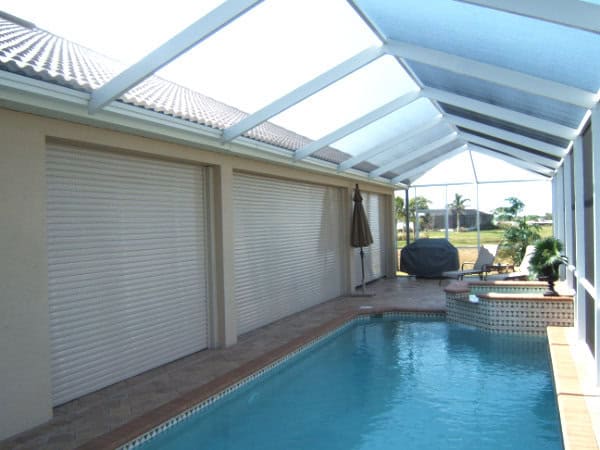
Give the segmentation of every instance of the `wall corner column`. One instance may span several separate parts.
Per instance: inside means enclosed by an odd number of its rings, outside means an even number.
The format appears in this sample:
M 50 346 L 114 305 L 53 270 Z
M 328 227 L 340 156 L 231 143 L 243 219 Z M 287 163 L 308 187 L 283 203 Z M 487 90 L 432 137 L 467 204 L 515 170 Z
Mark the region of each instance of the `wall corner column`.
M 210 169 L 211 173 L 211 210 L 210 237 L 212 241 L 212 294 L 214 311 L 212 315 L 213 321 L 213 346 L 222 348 L 234 345 L 237 341 L 237 310 L 235 301 L 234 282 L 234 241 L 235 237 L 233 211 L 233 170 L 231 164 L 224 164 Z
M 42 132 L 35 131 L 24 121 L 22 116 L 0 109 L 0 160 L 0 298 L 0 441 L 48 421 L 52 416 L 49 319 L 46 230 L 46 208 L 45 137 Z

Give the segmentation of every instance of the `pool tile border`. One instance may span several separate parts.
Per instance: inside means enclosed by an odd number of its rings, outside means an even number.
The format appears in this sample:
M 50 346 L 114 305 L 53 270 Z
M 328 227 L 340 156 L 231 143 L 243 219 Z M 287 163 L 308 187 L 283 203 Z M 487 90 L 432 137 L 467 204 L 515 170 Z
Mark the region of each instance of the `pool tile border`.
M 115 449 L 132 450 L 201 410 L 211 405 L 216 401 L 271 371 L 325 339 L 340 332 L 355 323 L 369 320 L 372 317 L 400 317 L 443 318 L 447 315 L 444 310 L 434 311 L 426 311 L 380 308 L 367 310 L 351 311 L 313 329 L 309 334 L 300 337 L 236 369 L 223 376 L 187 393 L 187 394 L 135 419 L 128 423 L 79 447 L 83 450 L 102 450 Z

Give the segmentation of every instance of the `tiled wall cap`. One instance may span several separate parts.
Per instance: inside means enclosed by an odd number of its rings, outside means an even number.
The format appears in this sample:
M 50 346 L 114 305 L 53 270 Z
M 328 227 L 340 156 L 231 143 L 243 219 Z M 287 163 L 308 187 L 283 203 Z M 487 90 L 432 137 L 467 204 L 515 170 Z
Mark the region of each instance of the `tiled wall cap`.
M 469 281 L 469 285 L 478 286 L 491 286 L 514 287 L 546 287 L 548 283 L 539 281 L 509 281 L 505 280 L 489 281 L 474 281 Z
M 506 293 L 489 292 L 485 293 L 478 293 L 479 298 L 498 300 L 516 301 L 523 300 L 551 301 L 573 302 L 573 297 L 571 296 L 559 295 L 561 296 L 544 296 L 541 294 L 524 293 L 520 294 L 516 293 Z
M 468 293 L 469 291 L 469 283 L 465 281 L 452 281 L 448 286 L 444 288 L 444 291 L 448 293 Z

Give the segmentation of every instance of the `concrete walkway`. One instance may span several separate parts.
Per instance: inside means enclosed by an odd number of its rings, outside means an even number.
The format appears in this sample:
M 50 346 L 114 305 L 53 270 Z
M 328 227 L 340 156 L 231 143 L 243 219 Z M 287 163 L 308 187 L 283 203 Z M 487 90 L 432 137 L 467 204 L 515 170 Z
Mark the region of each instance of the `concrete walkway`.
M 344 297 L 332 300 L 243 335 L 236 345 L 228 348 L 202 351 L 123 381 L 55 408 L 54 417 L 50 422 L 0 443 L 0 449 L 70 449 L 85 445 L 89 448 L 99 448 L 103 442 L 117 442 L 116 437 L 121 429 L 127 429 L 125 425 L 150 419 L 157 408 L 183 400 L 206 387 L 226 385 L 241 368 L 247 368 L 253 364 L 260 366 L 261 358 L 302 338 L 317 333 L 323 325 L 344 317 L 366 306 L 371 306 L 375 309 L 401 309 L 417 311 L 439 311 L 445 309 L 444 282 L 440 283 L 436 280 L 399 278 L 390 280 L 379 280 L 366 289 L 376 295 L 369 297 Z

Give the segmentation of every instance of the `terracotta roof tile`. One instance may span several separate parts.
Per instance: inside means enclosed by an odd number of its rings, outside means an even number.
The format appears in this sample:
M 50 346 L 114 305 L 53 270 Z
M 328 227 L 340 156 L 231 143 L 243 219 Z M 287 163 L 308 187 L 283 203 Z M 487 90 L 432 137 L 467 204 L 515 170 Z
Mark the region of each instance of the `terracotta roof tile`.
M 0 69 L 9 71 L 82 91 L 89 92 L 100 87 L 124 69 L 125 65 L 94 51 L 42 30 L 27 28 L 0 16 Z M 245 118 L 248 114 L 204 95 L 156 76 L 150 76 L 120 97 L 120 101 L 221 130 L 227 128 Z M 285 149 L 294 151 L 312 142 L 307 138 L 270 122 L 265 122 L 245 133 L 246 137 Z M 349 159 L 351 156 L 334 148 L 328 147 L 313 154 L 314 158 L 337 164 Z M 353 167 L 358 170 L 369 171 L 376 167 L 366 162 Z

